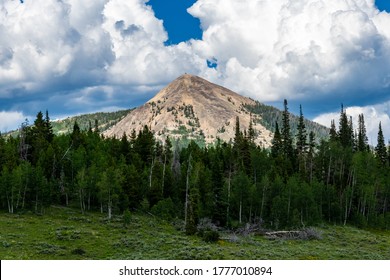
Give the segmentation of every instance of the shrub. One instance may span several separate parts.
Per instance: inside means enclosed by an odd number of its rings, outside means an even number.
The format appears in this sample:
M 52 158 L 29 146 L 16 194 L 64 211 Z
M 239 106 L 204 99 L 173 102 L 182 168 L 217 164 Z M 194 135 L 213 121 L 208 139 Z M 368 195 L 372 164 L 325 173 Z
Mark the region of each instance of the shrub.
M 82 248 L 77 248 L 71 251 L 71 253 L 75 255 L 83 255 L 87 252 Z
M 176 213 L 175 208 L 175 206 L 171 198 L 167 198 L 158 202 L 157 204 L 153 206 L 151 210 L 152 214 L 153 214 L 159 217 L 168 221 L 170 221 L 174 218 Z
M 202 236 L 202 240 L 206 242 L 213 243 L 217 242 L 219 240 L 220 236 L 218 231 L 212 230 L 207 230 L 209 231 L 204 231 Z
M 124 227 L 127 227 L 131 222 L 131 214 L 129 210 L 127 209 L 126 209 L 123 214 L 123 223 Z

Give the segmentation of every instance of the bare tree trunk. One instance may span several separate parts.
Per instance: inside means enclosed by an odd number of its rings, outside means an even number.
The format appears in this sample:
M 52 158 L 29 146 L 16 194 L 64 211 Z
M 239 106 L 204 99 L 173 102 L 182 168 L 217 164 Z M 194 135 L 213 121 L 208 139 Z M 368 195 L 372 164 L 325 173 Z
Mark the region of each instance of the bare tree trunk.
M 155 162 L 154 158 L 152 158 L 151 169 L 150 168 L 149 181 L 149 189 L 153 188 L 152 187 L 152 179 L 154 164 L 154 160 Z
M 354 188 L 356 183 L 355 178 L 355 174 L 354 170 L 352 170 L 351 179 L 351 181 L 352 187 L 350 200 L 348 212 L 348 216 L 350 216 L 352 208 L 353 197 L 354 193 Z
M 80 205 L 81 213 L 84 214 L 85 210 L 83 204 L 83 198 L 82 189 L 79 189 L 79 193 Z
M 239 213 L 239 222 L 241 225 L 242 221 L 242 199 L 240 200 Z
M 262 220 L 263 216 L 263 212 L 265 201 L 265 192 L 267 187 L 264 183 L 263 187 L 263 191 L 261 204 L 260 217 Z
M 19 204 L 21 196 L 21 189 L 19 188 L 17 199 L 16 204 L 16 209 L 20 208 L 19 207 Z
M 12 194 L 11 197 L 11 212 L 13 215 L 14 211 L 14 193 L 12 189 L 10 190 L 12 191 L 11 194 Z
M 327 179 L 326 183 L 327 185 L 328 186 L 330 182 L 331 165 L 332 161 L 332 157 L 330 157 L 328 168 Z
M 11 203 L 8 195 L 7 193 L 7 198 L 8 210 L 11 215 L 13 212 L 12 201 Z
M 22 205 L 22 209 L 24 209 L 25 204 L 25 200 L 27 188 L 28 181 L 26 177 L 26 180 L 23 193 Z
M 112 216 L 112 207 L 110 201 L 108 204 L 108 219 L 111 220 Z
M 112 205 L 111 190 L 111 186 L 109 183 L 108 198 L 108 219 L 111 220 L 112 214 Z

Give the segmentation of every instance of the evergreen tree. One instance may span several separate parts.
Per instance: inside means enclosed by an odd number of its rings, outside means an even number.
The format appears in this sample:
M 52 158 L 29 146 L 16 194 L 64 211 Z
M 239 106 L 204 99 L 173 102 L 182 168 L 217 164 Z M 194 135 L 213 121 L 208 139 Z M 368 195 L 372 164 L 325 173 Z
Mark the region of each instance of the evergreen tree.
M 315 134 L 312 130 L 309 134 L 309 142 L 308 159 L 308 163 L 307 161 L 308 167 L 309 177 L 309 181 L 312 182 L 313 178 L 314 164 L 316 144 L 315 139 Z
M 255 140 L 256 134 L 255 136 L 255 131 L 253 127 L 253 123 L 252 114 L 250 114 L 250 121 L 248 131 L 248 139 L 251 144 L 253 144 Z
M 238 115 L 237 117 L 236 115 L 235 131 L 235 133 L 234 142 L 237 146 L 241 140 L 242 136 L 242 133 L 240 129 L 240 123 Z
M 367 151 L 369 150 L 368 141 L 364 119 L 364 115 L 363 114 L 359 114 L 358 125 L 357 145 L 357 150 L 360 151 Z
M 142 131 L 139 131 L 138 136 L 135 141 L 134 144 L 134 151 L 139 154 L 140 158 L 144 161 L 144 164 L 149 165 L 153 165 L 154 157 L 155 140 L 154 137 L 153 132 L 150 131 L 149 127 L 145 125 Z
M 384 138 L 382 128 L 381 123 L 380 121 L 379 126 L 377 141 L 377 145 L 375 149 L 376 155 L 376 156 L 382 165 L 386 165 L 387 159 L 387 151 Z
M 338 140 L 337 129 L 336 131 L 335 121 L 333 120 L 331 120 L 331 125 L 329 134 L 330 138 L 330 141 L 334 142 Z
M 275 125 L 275 129 L 274 136 L 272 141 L 271 152 L 272 157 L 275 158 L 281 155 L 282 147 L 282 141 L 281 134 L 280 134 L 278 122 L 276 120 Z
M 50 120 L 48 111 L 46 110 L 45 118 L 44 123 L 46 139 L 49 143 L 52 142 L 54 135 L 52 126 Z
M 30 143 L 32 147 L 32 163 L 37 163 L 42 152 L 43 153 L 47 148 L 49 143 L 47 139 L 48 139 L 48 136 L 47 125 L 43 117 L 43 115 L 41 111 L 37 113 L 37 115 L 32 128 L 30 131 Z
M 75 150 L 76 149 L 81 145 L 83 145 L 83 137 L 82 133 L 80 129 L 80 127 L 77 122 L 78 121 L 75 121 L 73 126 L 73 130 L 71 134 L 72 146 Z
M 282 120 L 282 126 L 281 134 L 282 142 L 282 152 L 284 157 L 292 162 L 293 162 L 294 154 L 293 143 L 291 135 L 290 126 L 290 113 L 289 113 L 287 105 L 288 105 L 286 98 L 284 101 L 284 108 Z
M 98 119 L 95 119 L 94 124 L 94 133 L 99 134 L 100 134 L 99 126 Z
M 304 121 L 304 117 L 302 111 L 302 107 L 300 104 L 300 114 L 297 129 L 298 129 L 296 146 L 298 155 L 304 155 L 307 151 L 307 134 L 305 125 Z
M 285 180 L 294 172 L 294 168 L 296 168 L 296 164 L 295 151 L 293 145 L 293 140 L 291 135 L 290 124 L 290 114 L 288 110 L 287 104 L 287 100 L 284 100 L 284 109 L 282 117 L 281 141 L 281 149 L 282 161 L 277 164 L 280 172 L 279 172 Z
M 357 150 L 357 142 L 356 135 L 354 131 L 353 125 L 353 121 L 352 116 L 350 116 L 348 124 L 349 124 L 349 131 L 350 137 L 351 141 L 350 139 L 351 144 L 350 144 L 354 152 L 355 151 Z
M 342 104 L 341 108 L 339 124 L 339 130 L 338 137 L 341 144 L 344 148 L 348 147 L 352 148 L 353 146 L 353 128 L 351 127 L 351 123 L 348 119 L 346 112 Z

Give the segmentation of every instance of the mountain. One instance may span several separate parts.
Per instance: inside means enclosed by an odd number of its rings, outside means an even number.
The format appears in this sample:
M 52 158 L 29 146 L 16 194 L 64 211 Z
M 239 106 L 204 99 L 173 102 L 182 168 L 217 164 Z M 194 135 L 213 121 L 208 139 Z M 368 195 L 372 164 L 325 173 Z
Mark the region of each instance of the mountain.
M 264 147 L 270 147 L 273 136 L 276 120 L 281 127 L 282 111 L 276 108 L 242 96 L 230 90 L 193 75 L 185 74 L 173 81 L 142 106 L 134 109 L 103 113 L 103 112 L 75 116 L 60 120 L 52 121 L 53 133 L 60 134 L 72 132 L 74 123 L 77 122 L 82 130 L 88 130 L 91 124 L 93 128 L 97 119 L 100 132 L 107 137 L 121 138 L 125 132 L 129 136 L 134 129 L 137 133 L 146 125 L 154 132 L 157 139 L 164 141 L 167 136 L 174 138 L 180 138 L 183 145 L 190 140 L 194 140 L 199 144 L 214 143 L 218 138 L 228 142 L 234 138 L 236 117 L 239 118 L 241 131 L 248 130 L 251 119 L 256 136 L 256 143 Z M 305 123 L 307 132 L 314 131 L 317 139 L 327 138 L 329 134 L 328 128 L 306 119 Z M 298 117 L 290 114 L 290 121 L 291 132 L 294 137 L 297 132 Z M 18 130 L 6 134 L 14 137 L 18 136 Z
M 186 74 L 181 76 L 168 85 L 142 106 L 137 108 L 132 111 L 115 125 L 104 132 L 104 136 L 120 138 L 124 133 L 130 135 L 133 130 L 139 131 L 146 125 L 150 130 L 154 131 L 157 139 L 163 140 L 167 137 L 193 139 L 199 142 L 212 143 L 218 138 L 224 141 L 229 141 L 234 138 L 236 119 L 238 116 L 241 130 L 248 130 L 251 119 L 256 135 L 256 143 L 266 147 L 270 147 L 273 133 L 262 124 L 262 116 L 257 114 L 252 114 L 246 106 L 256 106 L 256 101 L 242 96 L 230 90 L 193 75 Z

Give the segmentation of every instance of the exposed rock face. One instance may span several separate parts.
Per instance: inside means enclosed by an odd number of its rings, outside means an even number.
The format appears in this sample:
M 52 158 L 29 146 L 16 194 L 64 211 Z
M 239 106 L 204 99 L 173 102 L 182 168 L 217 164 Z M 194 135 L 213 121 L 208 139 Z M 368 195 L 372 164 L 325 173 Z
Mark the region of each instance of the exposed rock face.
M 225 88 L 209 82 L 199 77 L 187 74 L 185 74 L 176 79 L 145 104 L 138 108 L 132 111 L 124 118 L 114 126 L 105 132 L 105 136 L 112 137 L 121 137 L 125 133 L 129 136 L 133 129 L 137 132 L 147 125 L 155 134 L 157 139 L 163 140 L 168 136 L 173 138 L 177 138 L 185 136 L 190 139 L 203 139 L 208 143 L 212 143 L 218 138 L 225 141 L 229 141 L 234 138 L 236 118 L 238 115 L 241 131 L 248 130 L 251 118 L 257 120 L 262 117 L 256 115 L 252 115 L 245 109 L 243 105 L 248 104 L 254 104 L 254 101 Z M 256 143 L 266 147 L 270 146 L 273 134 L 255 120 L 253 127 L 256 133 Z

